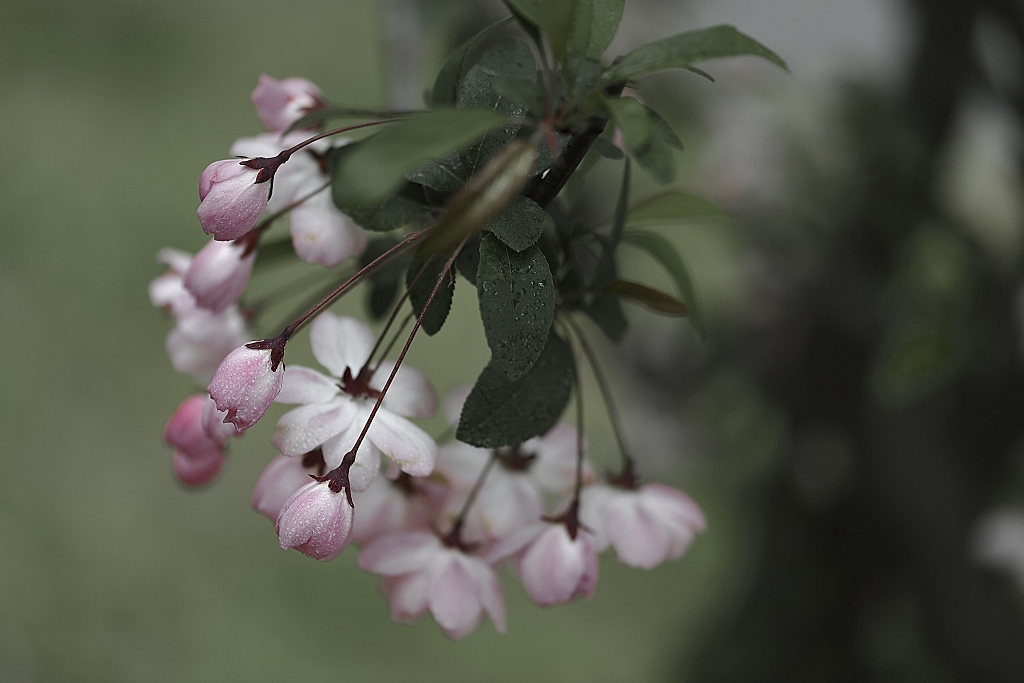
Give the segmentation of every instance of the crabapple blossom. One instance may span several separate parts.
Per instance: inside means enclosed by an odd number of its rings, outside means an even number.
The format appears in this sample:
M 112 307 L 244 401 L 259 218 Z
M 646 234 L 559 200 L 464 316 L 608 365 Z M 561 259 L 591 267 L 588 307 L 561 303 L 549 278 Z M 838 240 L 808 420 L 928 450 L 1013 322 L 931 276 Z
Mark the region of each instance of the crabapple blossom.
M 368 238 L 367 233 L 351 218 L 342 212 L 335 206 L 329 189 L 324 189 L 292 209 L 290 230 L 296 254 L 305 262 L 333 267 L 341 263 L 354 254 L 359 254 L 365 249 Z
M 219 313 L 238 301 L 248 282 L 256 257 L 256 250 L 249 244 L 244 241 L 227 242 L 212 240 L 193 257 L 184 279 L 184 286 L 193 296 L 198 306 Z
M 218 409 L 227 413 L 225 420 L 231 422 L 240 430 L 248 429 L 262 417 L 280 391 L 285 373 L 285 368 L 273 359 L 277 349 L 264 342 L 253 342 L 238 347 L 226 356 L 217 368 L 210 382 L 208 390 Z
M 308 557 L 322 561 L 329 561 L 338 556 L 350 542 L 354 511 L 345 494 L 333 491 L 327 482 L 310 482 L 294 493 L 285 503 L 276 521 L 276 528 L 282 549 L 295 548 Z
M 323 475 L 323 462 L 318 453 L 314 459 L 308 454 L 300 459 L 280 455 L 274 458 L 263 471 L 258 479 L 251 498 L 251 507 L 275 522 L 288 499 L 298 490 L 310 482 L 310 475 Z
M 395 364 L 384 360 L 372 372 L 365 367 L 374 344 L 373 333 L 359 320 L 324 312 L 311 324 L 310 341 L 314 357 L 334 375 L 330 378 L 315 370 L 299 366 L 290 367 L 277 402 L 303 405 L 281 416 L 271 443 L 284 455 L 297 456 L 321 446 L 328 469 L 338 468 L 347 452 L 352 450 Z M 405 472 L 414 476 L 426 476 L 432 472 L 437 456 L 437 446 L 429 435 L 405 417 L 428 417 L 435 409 L 436 395 L 427 377 L 403 364 L 398 371 L 357 452 L 355 462 L 347 474 L 353 491 L 365 490 L 378 474 L 381 451 Z
M 571 536 L 567 525 L 561 521 L 553 522 L 543 522 L 522 528 L 496 543 L 488 552 L 487 560 L 496 562 L 507 557 L 517 566 L 525 588 L 535 603 L 545 606 L 568 602 L 581 595 L 591 599 L 598 577 L 598 546 L 593 536 L 583 528 L 576 528 L 575 539 Z
M 631 566 L 650 569 L 665 561 L 682 555 L 698 533 L 705 529 L 706 521 L 700 508 L 682 492 L 660 484 L 647 484 L 635 489 L 600 483 L 584 488 L 581 498 L 581 522 L 593 531 L 600 550 L 613 545 L 621 562 Z
M 259 116 L 269 130 L 281 134 L 312 109 L 323 108 L 323 94 L 317 86 L 304 78 L 292 77 L 279 81 L 265 74 L 260 76 L 258 84 L 252 93 L 251 98 Z
M 434 533 L 427 531 L 411 531 L 386 535 L 369 544 L 359 555 L 357 562 L 361 568 L 383 576 L 382 589 L 391 604 L 392 620 L 403 623 L 414 623 L 429 610 L 440 627 L 452 638 L 461 639 L 474 630 L 485 613 L 491 617 L 499 634 L 505 631 L 504 601 L 494 568 L 477 556 L 446 545 Z
M 174 465 L 176 474 L 181 482 L 189 486 L 201 486 L 214 479 L 221 469 L 224 461 L 223 443 L 210 436 L 204 428 L 203 413 L 206 396 L 200 394 L 191 396 L 182 403 L 170 419 L 165 429 L 164 441 L 174 448 Z
M 207 393 L 203 405 L 202 418 L 203 429 L 210 438 L 221 445 L 226 444 L 229 439 L 242 434 L 233 424 L 225 420 L 227 412 L 218 409 L 214 400 Z
M 395 480 L 379 476 L 364 490 L 353 494 L 354 502 L 359 512 L 356 516 L 353 527 L 353 540 L 360 545 L 365 545 L 386 534 L 400 531 L 427 530 L 432 519 L 434 510 L 443 502 L 444 487 L 423 478 L 414 478 L 400 472 Z
M 201 174 L 199 192 L 201 203 L 196 213 L 204 232 L 213 235 L 215 240 L 226 241 L 238 239 L 250 231 L 256 224 L 267 205 L 271 188 L 271 182 L 260 181 L 260 176 L 266 174 L 264 169 L 251 168 L 235 158 L 211 163 Z

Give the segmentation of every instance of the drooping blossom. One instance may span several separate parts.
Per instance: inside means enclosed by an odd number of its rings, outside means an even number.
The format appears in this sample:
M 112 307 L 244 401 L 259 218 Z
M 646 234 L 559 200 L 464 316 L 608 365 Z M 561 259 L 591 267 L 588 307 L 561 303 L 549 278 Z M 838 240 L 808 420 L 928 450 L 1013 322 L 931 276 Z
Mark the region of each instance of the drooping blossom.
M 267 205 L 271 188 L 271 181 L 256 182 L 263 171 L 243 165 L 237 158 L 212 162 L 201 174 L 199 192 L 201 203 L 196 214 L 205 233 L 214 235 L 214 239 L 223 241 L 236 240 L 250 231 L 256 224 Z
M 353 510 L 344 492 L 334 492 L 326 482 L 310 482 L 294 493 L 285 503 L 276 521 L 276 528 L 282 549 L 294 548 L 310 558 L 328 562 L 338 556 L 350 542 L 353 519 Z
M 238 301 L 247 284 L 258 252 L 243 241 L 228 242 L 211 240 L 192 260 L 184 278 L 184 286 L 193 296 L 198 306 L 219 313 Z
M 296 458 L 279 455 L 272 460 L 263 471 L 257 481 L 250 502 L 253 509 L 268 517 L 272 522 L 276 522 L 285 504 L 294 493 L 311 481 L 310 475 L 323 475 L 323 458 L 309 458 L 307 453 L 306 457 Z
M 473 631 L 485 614 L 490 615 L 499 634 L 505 632 L 505 616 L 502 592 L 494 569 L 479 557 L 446 545 L 431 531 L 413 531 L 386 535 L 368 545 L 360 554 L 357 562 L 362 569 L 383 575 L 382 590 L 390 602 L 392 619 L 397 622 L 410 624 L 416 622 L 429 610 L 440 627 L 452 638 L 461 639 Z
M 305 261 L 332 267 L 363 251 L 368 240 L 367 232 L 334 205 L 328 185 L 330 180 L 324 160 L 332 142 L 324 139 L 313 143 L 295 153 L 275 173 L 273 194 L 267 205 L 267 210 L 274 213 L 298 203 L 291 211 L 291 233 L 296 254 Z M 308 133 L 297 131 L 281 137 L 271 133 L 236 140 L 231 149 L 232 154 L 249 157 L 271 157 L 302 142 L 309 137 Z M 346 144 L 348 140 L 334 139 L 334 144 Z
M 302 405 L 281 416 L 271 443 L 283 454 L 295 457 L 321 446 L 328 471 L 338 467 L 347 453 L 352 450 L 395 364 L 383 360 L 372 373 L 363 370 L 374 344 L 373 334 L 365 324 L 355 319 L 327 312 L 319 315 L 310 327 L 310 341 L 314 357 L 333 374 L 332 378 L 307 367 L 290 366 L 277 402 Z M 381 452 L 407 473 L 418 478 L 431 474 L 437 457 L 437 446 L 429 435 L 405 417 L 428 417 L 435 409 L 436 395 L 427 377 L 404 364 L 398 371 L 360 446 L 348 475 L 353 491 L 365 490 L 378 474 Z
M 224 460 L 223 443 L 210 436 L 203 427 L 203 412 L 206 395 L 192 395 L 180 405 L 167 424 L 164 434 L 164 441 L 174 449 L 174 471 L 181 482 L 189 486 L 201 486 L 213 480 L 222 468 Z
M 265 74 L 260 76 L 258 84 L 252 93 L 251 98 L 261 119 L 271 132 L 282 133 L 312 109 L 323 108 L 323 94 L 317 86 L 304 78 L 292 77 L 279 81 Z
M 149 291 L 151 300 L 154 305 L 168 310 L 175 320 L 176 325 L 168 334 L 165 345 L 173 367 L 178 371 L 190 375 L 202 383 L 208 383 L 214 371 L 227 354 L 250 338 L 244 318 L 236 306 L 231 306 L 218 313 L 199 307 L 193 295 L 184 286 L 184 277 L 191 266 L 192 256 L 184 252 L 163 248 L 158 254 L 158 259 L 170 266 L 169 271 L 151 281 Z
M 599 548 L 603 550 L 610 545 L 614 547 L 620 561 L 631 566 L 650 569 L 667 560 L 677 558 L 685 552 L 697 534 L 705 529 L 706 521 L 700 508 L 682 492 L 660 484 L 647 484 L 635 489 L 600 483 L 585 488 L 582 493 L 580 506 L 582 523 L 594 533 Z
M 208 390 L 218 409 L 226 412 L 226 419 L 241 431 L 247 429 L 260 420 L 281 390 L 285 372 L 283 362 L 274 367 L 271 348 L 251 348 L 260 341 L 238 347 L 226 356 L 217 368 L 210 382 Z
M 590 599 L 596 586 L 598 575 L 598 545 L 593 536 L 583 528 L 577 528 L 575 538 L 571 536 L 565 523 L 544 521 L 521 529 L 498 541 L 487 553 L 488 561 L 495 562 L 508 557 L 516 565 L 527 592 L 536 603 L 545 606 L 569 602 L 581 595 Z
M 363 491 L 354 492 L 353 496 L 355 505 L 358 510 L 353 527 L 353 541 L 361 545 L 365 545 L 382 536 L 399 531 L 428 530 L 433 520 L 435 511 L 443 501 L 445 488 L 424 478 L 414 478 L 401 472 L 394 480 L 379 476 Z

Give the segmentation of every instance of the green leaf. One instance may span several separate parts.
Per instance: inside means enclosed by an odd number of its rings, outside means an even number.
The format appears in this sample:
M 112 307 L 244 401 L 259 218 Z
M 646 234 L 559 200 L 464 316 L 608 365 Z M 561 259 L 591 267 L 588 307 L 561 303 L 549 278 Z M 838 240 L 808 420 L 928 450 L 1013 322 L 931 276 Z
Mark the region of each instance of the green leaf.
M 669 241 L 657 233 L 645 231 L 630 231 L 623 234 L 623 242 L 637 247 L 645 251 L 661 265 L 673 280 L 679 295 L 690 311 L 689 319 L 702 338 L 706 336 L 705 320 L 699 296 L 683 260 Z
M 666 225 L 701 219 L 725 217 L 729 214 L 711 202 L 697 195 L 679 190 L 672 190 L 647 198 L 630 208 L 626 221 L 629 226 L 644 225 Z
M 617 247 L 622 238 L 629 200 L 631 169 L 628 159 L 624 166 L 620 190 L 615 208 L 611 230 L 607 240 L 603 245 L 600 259 L 595 270 L 595 287 L 602 290 L 616 279 L 614 258 Z
M 506 245 L 517 252 L 521 252 L 534 245 L 543 233 L 546 216 L 545 211 L 533 201 L 525 197 L 517 196 L 508 206 L 505 210 L 494 218 L 488 226 L 492 233 Z
M 599 59 L 609 45 L 619 25 L 623 12 L 625 0 L 577 0 L 569 34 L 568 51 Z
M 608 294 L 598 293 L 590 304 L 581 310 L 592 319 L 602 332 L 614 342 L 619 342 L 628 326 L 628 322 L 623 312 L 620 300 L 615 296 Z
M 449 272 L 441 274 L 451 254 L 438 254 L 426 259 L 414 259 L 406 271 L 406 285 L 409 290 L 409 300 L 417 317 L 421 314 L 439 278 L 444 277 L 423 319 L 421 327 L 429 335 L 434 335 L 441 329 L 449 313 L 453 298 L 455 283 L 454 273 Z
M 544 255 L 534 246 L 521 253 L 512 250 L 493 235 L 485 235 L 480 243 L 480 261 L 477 277 L 477 286 L 481 316 L 488 344 L 492 352 L 491 366 L 501 370 L 511 380 L 517 379 L 530 369 L 543 351 L 553 321 L 555 306 L 555 293 L 552 275 Z
M 522 78 L 510 76 L 504 76 L 495 81 L 495 89 L 510 101 L 515 103 L 538 115 L 543 113 L 546 94 L 542 86 L 535 80 L 527 80 Z
M 674 176 L 674 164 L 671 152 L 663 136 L 664 132 L 651 116 L 651 111 L 634 98 L 628 97 L 608 98 L 605 103 L 615 124 L 621 131 L 630 155 L 653 177 L 663 184 L 670 182 Z
M 429 222 L 433 214 L 428 208 L 399 195 L 395 195 L 377 203 L 357 206 L 346 208 L 345 212 L 364 228 L 374 232 L 388 232 L 411 224 L 421 226 Z
M 694 63 L 711 59 L 745 55 L 762 57 L 788 71 L 784 61 L 772 51 L 753 39 L 741 33 L 732 26 L 721 25 L 679 34 L 659 40 L 639 48 L 623 57 L 606 72 L 605 79 L 613 82 L 628 81 L 658 71 L 670 68 L 688 68 Z
M 485 28 L 453 51 L 440 70 L 435 80 L 431 93 L 432 106 L 437 107 L 456 105 L 460 84 L 474 64 L 473 57 L 477 47 L 489 36 L 498 29 L 508 24 L 513 19 L 507 18 Z
M 446 212 L 421 243 L 416 253 L 420 257 L 452 249 L 476 232 L 482 229 L 510 203 L 521 191 L 530 175 L 537 151 L 533 144 L 525 140 L 511 142 L 493 158 L 453 197 Z
M 478 233 L 467 242 L 456 258 L 455 265 L 457 271 L 461 274 L 475 287 L 477 283 L 477 277 L 480 260 L 480 246 L 482 234 Z
M 506 117 L 496 112 L 478 109 L 440 109 L 392 124 L 340 158 L 333 179 L 333 195 L 336 204 L 342 208 L 378 202 L 393 192 L 402 182 L 406 173 L 425 161 L 442 157 L 476 140 L 486 133 L 505 124 Z
M 639 283 L 619 279 L 604 289 L 605 293 L 629 299 L 644 304 L 653 310 L 675 316 L 686 316 L 690 311 L 685 304 L 674 297 L 661 291 Z
M 622 160 L 625 156 L 621 149 L 606 138 L 602 136 L 597 138 L 594 143 L 593 148 L 596 151 L 603 157 L 614 160 Z
M 651 120 L 655 133 L 661 137 L 667 144 L 681 150 L 683 149 L 683 144 L 671 126 L 659 113 L 652 109 L 644 106 Z
M 565 73 L 569 99 L 574 100 L 581 98 L 593 91 L 599 82 L 604 70 L 603 64 L 598 60 L 578 54 L 570 54 L 567 58 Z
M 513 8 L 518 15 L 534 26 L 544 31 L 547 35 L 553 51 L 559 62 L 564 63 L 565 59 L 567 44 L 569 40 L 577 4 L 583 0 L 558 0 L 554 2 L 547 0 L 538 3 L 534 0 L 505 0 L 505 4 Z
M 522 443 L 528 439 L 545 433 L 557 422 L 570 398 L 575 376 L 573 357 L 568 344 L 552 332 L 548 338 L 541 356 L 529 371 L 516 381 L 510 381 L 501 370 L 490 364 L 483 370 L 464 405 L 455 438 L 466 443 L 485 448 L 495 448 Z

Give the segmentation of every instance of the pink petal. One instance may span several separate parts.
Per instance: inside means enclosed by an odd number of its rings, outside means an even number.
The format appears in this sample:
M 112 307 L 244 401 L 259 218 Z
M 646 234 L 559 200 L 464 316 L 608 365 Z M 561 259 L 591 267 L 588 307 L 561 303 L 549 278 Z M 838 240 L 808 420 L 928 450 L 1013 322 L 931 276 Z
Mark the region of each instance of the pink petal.
M 307 453 L 348 428 L 356 411 L 355 407 L 346 396 L 321 404 L 304 405 L 287 412 L 279 419 L 271 442 L 284 456 L 298 456 Z
M 308 404 L 325 403 L 331 400 L 340 392 L 336 380 L 314 370 L 303 366 L 290 365 L 283 381 L 281 390 L 274 402 L 288 404 Z
M 256 484 L 250 502 L 252 508 L 276 522 L 284 505 L 295 492 L 312 481 L 308 475 L 311 471 L 303 466 L 301 458 L 295 458 L 281 455 L 274 458 L 262 472 Z
M 427 593 L 427 576 L 422 571 L 400 576 L 387 576 L 381 579 L 381 589 L 390 603 L 392 620 L 398 623 L 409 624 L 414 624 L 424 615 L 428 608 Z
M 365 547 L 358 557 L 357 564 L 361 569 L 386 576 L 397 576 L 419 571 L 424 569 L 434 555 L 443 548 L 438 538 L 431 532 L 401 532 L 382 537 Z
M 437 446 L 433 439 L 424 431 L 404 418 L 393 414 L 381 408 L 377 413 L 369 429 L 368 436 L 381 452 L 401 467 L 403 471 L 413 476 L 427 476 L 432 472 L 437 458 Z
M 462 556 L 459 551 L 445 551 L 445 557 L 437 559 L 431 564 L 428 575 L 428 603 L 436 622 L 453 638 L 460 639 L 472 631 L 479 622 L 483 611 L 480 603 L 478 583 L 470 561 Z
M 664 528 L 639 502 L 638 496 L 630 491 L 609 502 L 605 509 L 606 530 L 620 560 L 624 563 L 631 566 L 650 569 L 667 559 L 668 545 L 668 538 Z
M 185 485 L 195 487 L 206 485 L 214 479 L 223 467 L 224 461 L 223 450 L 218 447 L 213 447 L 207 450 L 195 453 L 191 453 L 176 449 L 174 453 L 174 467 L 177 478 Z
M 367 233 L 352 219 L 337 208 L 334 204 L 329 190 L 324 190 L 293 209 L 290 220 L 290 230 L 295 251 L 299 258 L 308 263 L 320 264 L 329 267 L 337 266 L 351 256 L 363 252 L 367 243 Z
M 537 539 L 523 555 L 519 567 L 524 586 L 532 599 L 537 603 L 544 606 L 566 602 L 579 594 L 578 590 L 586 568 L 581 547 L 576 545 L 569 537 L 564 525 L 551 524 Z
M 432 415 L 436 409 L 437 395 L 425 374 L 404 364 L 396 374 L 384 399 L 383 406 L 392 412 L 405 417 L 423 418 Z M 395 365 L 394 361 L 381 361 L 370 381 L 371 389 L 382 390 Z
M 312 324 L 310 330 L 310 342 L 313 354 L 317 361 L 331 372 L 336 377 L 342 377 L 348 367 L 354 376 L 365 363 L 374 344 L 374 336 L 371 330 L 363 323 L 355 318 L 338 316 L 328 311 L 319 315 Z

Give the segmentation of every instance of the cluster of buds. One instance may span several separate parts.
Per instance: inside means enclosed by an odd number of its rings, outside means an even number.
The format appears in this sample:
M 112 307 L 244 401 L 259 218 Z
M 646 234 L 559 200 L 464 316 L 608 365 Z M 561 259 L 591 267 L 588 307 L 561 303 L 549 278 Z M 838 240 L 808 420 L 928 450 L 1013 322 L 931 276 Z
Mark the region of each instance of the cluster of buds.
M 587 460 L 581 428 L 559 422 L 546 433 L 513 445 L 487 450 L 455 441 L 440 445 L 413 420 L 431 416 L 439 401 L 430 380 L 403 360 L 435 296 L 452 274 L 458 248 L 448 259 L 396 359 L 386 358 L 406 326 L 390 331 L 409 295 L 402 296 L 379 336 L 358 319 L 338 316 L 327 309 L 337 297 L 393 260 L 420 237 L 414 231 L 347 279 L 274 337 L 254 340 L 250 328 L 258 311 L 239 303 L 254 268 L 262 237 L 277 219 L 289 214 L 293 251 L 300 260 L 331 269 L 362 253 L 368 243 L 365 231 L 333 204 L 325 156 L 338 142 L 331 132 L 290 131 L 306 113 L 326 105 L 318 87 L 302 79 L 276 80 L 263 76 L 251 97 L 269 132 L 236 141 L 231 150 L 242 158 L 214 162 L 200 175 L 198 221 L 213 238 L 196 256 L 164 249 L 159 257 L 170 269 L 150 284 L 151 301 L 169 312 L 176 324 L 166 340 L 173 367 L 207 385 L 207 392 L 188 397 L 169 420 L 164 439 L 174 450 L 174 471 L 189 486 L 207 485 L 222 470 L 226 445 L 262 419 L 275 402 L 296 406 L 279 417 L 271 444 L 278 453 L 256 481 L 251 506 L 274 522 L 280 545 L 321 561 L 333 560 L 350 545 L 360 546 L 359 566 L 382 577 L 381 586 L 396 621 L 411 624 L 429 612 L 451 638 L 465 637 L 488 614 L 499 631 L 505 631 L 504 604 L 497 569 L 505 561 L 514 567 L 532 600 L 544 606 L 592 596 L 598 577 L 598 554 L 612 547 L 623 563 L 648 569 L 681 555 L 706 524 L 700 509 L 684 494 L 660 485 L 641 485 L 628 455 L 620 474 L 603 478 Z M 325 371 L 284 363 L 286 345 L 307 325 L 312 354 Z M 448 398 L 444 410 L 452 427 L 458 423 L 466 391 Z

